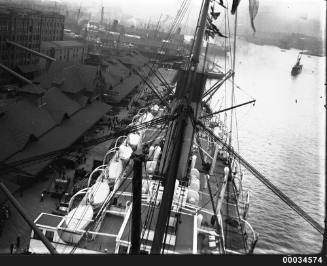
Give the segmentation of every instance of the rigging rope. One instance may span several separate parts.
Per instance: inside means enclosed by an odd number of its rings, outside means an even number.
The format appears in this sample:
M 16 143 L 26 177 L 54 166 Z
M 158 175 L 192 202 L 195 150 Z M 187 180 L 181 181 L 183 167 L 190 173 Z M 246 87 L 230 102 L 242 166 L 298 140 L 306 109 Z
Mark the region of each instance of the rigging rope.
M 234 30 L 234 38 L 233 55 L 232 70 L 234 74 L 232 77 L 232 89 L 231 102 L 231 106 L 235 105 L 234 104 L 234 100 L 235 96 L 234 97 L 235 88 L 234 84 L 235 78 L 235 71 L 236 53 L 236 43 L 237 25 L 237 13 L 238 15 L 237 9 L 235 13 Z M 231 111 L 230 127 L 229 144 L 231 145 L 232 138 L 233 124 L 233 108 Z
M 20 166 L 38 162 L 51 159 L 65 155 L 70 153 L 74 150 L 79 147 L 84 147 L 82 148 L 94 146 L 113 139 L 122 135 L 126 135 L 146 128 L 164 123 L 168 120 L 173 120 L 176 116 L 166 115 L 152 120 L 151 121 L 142 123 L 136 126 L 129 126 L 122 130 L 85 142 L 79 145 L 73 145 L 69 147 L 64 149 L 60 149 L 52 152 L 46 153 L 21 160 L 5 164 L 4 162 L 0 168 L 0 173 L 3 174 L 11 171 L 12 167 L 20 167 Z
M 199 121 L 196 123 L 199 125 L 218 142 L 222 144 L 225 149 L 231 154 L 237 158 L 241 164 L 257 178 L 266 186 L 276 195 L 295 211 L 310 224 L 319 232 L 322 234 L 324 233 L 323 227 L 317 222 L 307 213 L 288 197 L 278 188 L 274 185 L 257 170 L 240 155 L 234 151 L 233 147 L 223 141 L 218 137 L 201 122 Z

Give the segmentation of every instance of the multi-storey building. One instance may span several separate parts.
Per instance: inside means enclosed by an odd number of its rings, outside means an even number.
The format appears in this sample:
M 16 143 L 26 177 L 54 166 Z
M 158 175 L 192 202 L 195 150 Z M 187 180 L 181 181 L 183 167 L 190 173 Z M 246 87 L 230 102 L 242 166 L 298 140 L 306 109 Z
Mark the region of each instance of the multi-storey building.
M 40 51 L 42 53 L 52 57 L 56 59 L 56 61 L 72 63 L 83 63 L 87 55 L 87 44 L 80 42 L 71 40 L 69 41 L 60 41 L 42 42 L 41 45 Z
M 41 17 L 41 40 L 44 41 L 59 41 L 63 40 L 64 28 L 64 23 L 65 17 L 62 15 L 55 13 L 43 13 Z
M 39 57 L 19 48 L 9 45 L 6 41 L 8 40 L 19 44 L 36 51 L 40 51 L 41 41 L 63 41 L 64 21 L 64 16 L 56 13 L 44 12 L 23 8 L 12 7 L 4 5 L 0 6 L 0 62 L 13 70 L 20 65 L 32 65 L 38 63 Z M 0 76 L 4 79 L 8 78 L 8 75 L 0 71 Z
M 6 39 L 15 42 L 34 50 L 39 50 L 41 40 L 40 38 L 41 20 L 41 16 L 37 13 L 24 9 L 0 9 L 0 27 L 1 31 L 0 38 L 0 54 L 1 62 L 7 66 L 13 68 L 21 64 L 32 64 L 37 62 L 38 58 L 35 56 L 21 49 L 11 46 L 6 43 Z

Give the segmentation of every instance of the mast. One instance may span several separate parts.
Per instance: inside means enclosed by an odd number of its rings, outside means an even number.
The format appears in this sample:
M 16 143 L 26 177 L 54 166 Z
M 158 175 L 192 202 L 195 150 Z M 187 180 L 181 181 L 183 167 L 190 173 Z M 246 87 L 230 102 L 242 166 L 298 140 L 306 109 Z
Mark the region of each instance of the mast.
M 209 0 L 205 0 L 205 2 L 203 6 L 200 22 L 197 35 L 194 42 L 194 47 L 192 59 L 193 66 L 195 66 L 198 64 L 199 60 L 200 53 L 203 41 L 203 38 L 205 29 L 205 25 L 207 17 L 209 6 L 210 1 Z
M 186 83 L 184 83 L 185 87 L 181 89 L 179 97 L 175 102 L 177 108 L 174 110 L 179 112 L 179 117 L 172 128 L 176 128 L 173 140 L 176 144 L 172 146 L 171 157 L 171 162 L 167 171 L 164 189 L 156 226 L 151 253 L 156 254 L 160 253 L 167 223 L 171 208 L 175 185 L 176 179 L 181 179 L 185 176 L 188 164 L 188 155 L 193 144 L 194 130 L 193 124 L 190 116 L 196 117 L 198 104 L 201 102 L 201 97 L 197 97 L 195 101 L 193 95 L 197 90 L 203 89 L 192 86 L 197 77 L 196 71 L 199 60 L 200 51 L 202 46 L 206 20 L 209 8 L 210 0 L 205 0 L 200 17 L 200 21 L 194 43 L 193 55 L 191 61 L 191 66 L 188 73 L 184 73 Z M 190 103 L 192 99 L 194 102 Z
M 134 175 L 132 181 L 133 198 L 132 213 L 132 221 L 131 244 L 131 254 L 138 254 L 140 253 L 140 249 L 141 241 L 140 243 L 141 227 L 141 205 L 142 183 L 142 159 L 140 155 L 135 155 L 134 160 L 133 158 L 134 163 L 133 170 Z

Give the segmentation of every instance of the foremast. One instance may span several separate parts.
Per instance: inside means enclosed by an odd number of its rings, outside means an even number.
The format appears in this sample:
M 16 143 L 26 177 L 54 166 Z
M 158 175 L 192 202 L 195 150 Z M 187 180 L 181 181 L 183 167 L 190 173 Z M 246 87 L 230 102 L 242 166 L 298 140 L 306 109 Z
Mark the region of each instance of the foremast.
M 157 254 L 161 252 L 162 245 L 165 232 L 165 228 L 169 217 L 174 193 L 175 184 L 176 180 L 182 180 L 186 175 L 188 167 L 189 154 L 193 145 L 194 131 L 193 119 L 197 118 L 200 104 L 201 102 L 204 86 L 198 88 L 193 84 L 198 78 L 196 71 L 199 63 L 200 51 L 202 46 L 210 0 L 204 0 L 200 15 L 198 27 L 196 33 L 191 61 L 187 71 L 183 76 L 183 88 L 180 89 L 179 93 L 179 97 L 176 98 L 173 104 L 173 112 L 178 114 L 177 120 L 172 123 L 170 131 L 175 145 L 165 146 L 164 151 L 166 152 L 165 156 L 170 155 L 169 167 L 161 167 L 161 174 L 165 176 L 164 189 L 154 236 L 151 252 L 153 254 Z M 165 145 L 169 145 L 167 140 Z M 199 97 L 194 97 L 196 95 Z

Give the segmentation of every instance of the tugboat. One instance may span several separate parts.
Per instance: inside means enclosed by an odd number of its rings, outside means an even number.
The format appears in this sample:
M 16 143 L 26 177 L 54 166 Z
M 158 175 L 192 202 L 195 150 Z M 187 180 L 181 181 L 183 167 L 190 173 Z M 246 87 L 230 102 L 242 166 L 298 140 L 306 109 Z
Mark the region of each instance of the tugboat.
M 299 74 L 302 70 L 303 65 L 301 64 L 300 63 L 301 58 L 302 54 L 301 51 L 298 56 L 296 64 L 293 67 L 291 73 L 292 76 L 295 76 Z

